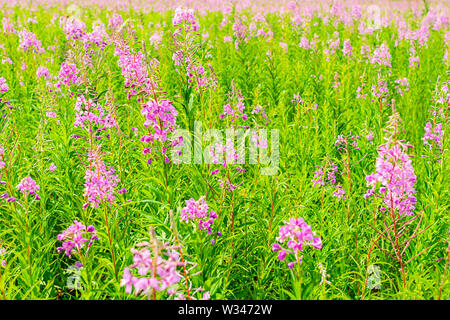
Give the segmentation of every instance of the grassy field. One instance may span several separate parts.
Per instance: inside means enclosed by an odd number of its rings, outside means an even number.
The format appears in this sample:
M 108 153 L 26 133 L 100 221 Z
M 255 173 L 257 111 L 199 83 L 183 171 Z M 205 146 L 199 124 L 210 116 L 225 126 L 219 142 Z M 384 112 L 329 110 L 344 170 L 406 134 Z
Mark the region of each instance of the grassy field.
M 448 140 L 446 134 L 450 96 L 450 6 L 444 2 L 359 1 L 308 3 L 257 1 L 229 3 L 196 0 L 186 3 L 164 2 L 38 1 L 1 1 L 0 57 L 0 296 L 4 299 L 428 299 L 450 299 L 449 262 Z M 244 143 L 230 134 L 240 131 L 247 135 Z

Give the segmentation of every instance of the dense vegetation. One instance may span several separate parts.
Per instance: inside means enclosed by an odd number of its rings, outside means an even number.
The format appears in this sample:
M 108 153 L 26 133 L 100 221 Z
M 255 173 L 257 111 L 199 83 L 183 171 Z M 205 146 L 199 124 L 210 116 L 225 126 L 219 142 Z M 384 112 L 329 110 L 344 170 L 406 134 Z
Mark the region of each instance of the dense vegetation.
M 301 5 L 296 3 L 191 1 L 188 7 L 168 2 L 76 2 L 37 1 L 2 2 L 0 40 L 0 296 L 5 299 L 393 299 L 449 299 L 448 140 L 445 133 L 448 121 L 450 48 L 449 7 L 445 2 L 381 2 L 373 6 L 355 1 Z M 235 140 L 225 140 L 225 132 L 247 132 L 245 148 Z M 223 134 L 221 141 L 208 138 L 207 129 L 215 129 Z M 252 158 L 252 143 L 260 152 L 260 158 Z M 177 154 L 187 157 L 177 162 Z

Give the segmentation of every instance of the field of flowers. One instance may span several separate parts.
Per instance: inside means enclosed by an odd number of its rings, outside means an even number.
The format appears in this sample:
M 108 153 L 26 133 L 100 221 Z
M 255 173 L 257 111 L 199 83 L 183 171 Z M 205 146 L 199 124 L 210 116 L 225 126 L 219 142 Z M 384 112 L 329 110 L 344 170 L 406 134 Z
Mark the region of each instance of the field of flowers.
M 450 96 L 450 4 L 445 1 L 230 1 L 208 0 L 176 1 L 66 1 L 60 0 L 0 1 L 0 299 L 440 299 L 450 299 L 448 141 L 446 134 Z

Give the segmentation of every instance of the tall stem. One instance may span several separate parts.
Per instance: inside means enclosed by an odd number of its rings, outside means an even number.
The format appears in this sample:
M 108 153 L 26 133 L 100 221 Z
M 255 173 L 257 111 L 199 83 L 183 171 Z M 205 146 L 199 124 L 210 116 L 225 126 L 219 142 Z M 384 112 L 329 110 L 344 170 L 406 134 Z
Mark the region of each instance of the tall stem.
M 104 211 L 104 216 L 107 229 L 109 243 L 112 257 L 113 261 L 114 270 L 116 279 L 118 282 L 118 275 L 116 263 L 115 255 L 111 237 L 110 229 L 108 221 L 107 212 L 107 207 L 105 204 Z

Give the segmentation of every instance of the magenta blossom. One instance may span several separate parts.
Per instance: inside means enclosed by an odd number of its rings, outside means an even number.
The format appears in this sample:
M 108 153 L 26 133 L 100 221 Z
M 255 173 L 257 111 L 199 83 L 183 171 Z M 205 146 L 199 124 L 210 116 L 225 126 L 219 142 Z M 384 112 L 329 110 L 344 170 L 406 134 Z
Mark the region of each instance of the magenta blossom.
M 163 291 L 167 290 L 167 294 L 175 294 L 174 286 L 180 281 L 181 277 L 180 272 L 176 269 L 184 265 L 181 261 L 179 252 L 177 247 L 171 246 L 167 243 L 161 244 L 155 240 L 153 245 L 147 242 L 136 244 L 141 249 L 132 249 L 133 257 L 133 264 L 125 268 L 123 276 L 120 285 L 125 287 L 126 293 L 131 294 L 134 287 L 134 295 L 142 294 L 150 297 L 151 291 Z M 137 276 L 133 275 L 134 272 Z
M 52 162 L 49 167 L 49 169 L 53 174 L 54 172 L 57 168 L 55 164 Z
M 186 207 L 183 208 L 181 212 L 181 220 L 187 223 L 191 220 L 198 224 L 198 229 L 207 231 L 210 235 L 212 232 L 212 225 L 215 219 L 219 216 L 212 210 L 208 212 L 209 207 L 205 200 L 203 196 L 197 201 L 192 198 L 186 201 Z
M 69 86 L 73 84 L 77 84 L 82 80 L 76 75 L 78 74 L 78 70 L 75 64 L 63 62 L 60 68 L 60 70 L 58 76 L 58 81 L 55 86 L 59 88 L 62 85 Z
M 366 198 L 374 196 L 383 200 L 383 205 L 380 210 L 385 211 L 387 208 L 401 215 L 411 216 L 415 207 L 416 201 L 414 185 L 416 181 L 416 176 L 413 169 L 411 157 L 406 152 L 409 145 L 405 145 L 394 137 L 395 133 L 386 139 L 389 141 L 378 148 L 378 156 L 376 162 L 376 172 L 366 176 L 367 185 L 370 187 L 364 197 Z M 398 114 L 394 114 L 389 121 L 388 129 L 392 129 L 395 132 L 394 126 L 398 120 Z
M 85 209 L 89 206 L 98 208 L 100 203 L 104 202 L 115 203 L 115 188 L 120 180 L 119 179 L 113 166 L 107 167 L 102 158 L 104 157 L 100 153 L 100 148 L 99 146 L 95 149 L 89 151 L 89 160 L 91 164 L 86 168 L 85 179 L 85 188 L 84 195 L 88 201 L 83 206 Z
M 8 84 L 7 84 L 5 79 L 4 77 L 0 77 L 0 93 L 7 93 L 9 89 Z
M 175 10 L 175 14 L 172 20 L 173 26 L 175 27 L 179 27 L 182 23 L 183 25 L 185 30 L 188 31 L 198 31 L 199 29 L 199 25 L 195 17 L 193 9 L 188 9 L 178 8 Z
M 301 264 L 302 262 L 302 256 L 301 254 L 306 246 L 311 246 L 315 249 L 322 249 L 322 241 L 320 237 L 314 237 L 315 233 L 312 231 L 310 226 L 305 222 L 303 218 L 291 218 L 289 222 L 285 221 L 284 226 L 280 227 L 279 236 L 275 239 L 278 241 L 274 243 L 271 250 L 278 253 L 278 259 L 287 263 L 289 268 L 292 269 L 296 263 Z M 293 262 L 287 262 L 286 258 L 289 254 L 293 254 L 294 258 Z
M 30 177 L 25 177 L 27 178 L 23 178 L 16 188 L 26 196 L 30 194 L 32 195 L 37 194 L 37 192 L 40 188 L 40 186 L 36 184 L 36 182 Z
M 91 225 L 87 227 L 75 219 L 74 223 L 65 230 L 60 234 L 58 235 L 57 239 L 63 242 L 62 246 L 57 248 L 58 252 L 63 252 L 69 257 L 74 254 L 78 254 L 82 259 L 83 255 L 82 252 L 82 248 L 87 244 L 87 248 L 84 256 L 86 256 L 94 240 L 98 240 L 98 237 L 96 233 L 96 229 Z

